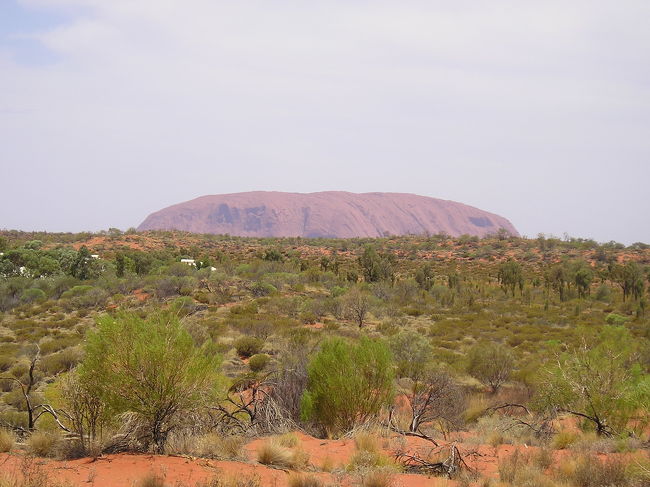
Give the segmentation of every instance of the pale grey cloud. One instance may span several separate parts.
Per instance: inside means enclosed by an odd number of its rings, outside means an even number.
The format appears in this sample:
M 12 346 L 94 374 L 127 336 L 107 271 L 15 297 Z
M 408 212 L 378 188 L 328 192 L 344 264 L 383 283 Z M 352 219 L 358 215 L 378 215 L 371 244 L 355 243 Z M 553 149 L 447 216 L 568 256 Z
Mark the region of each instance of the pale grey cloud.
M 67 21 L 23 33 L 51 53 L 54 62 L 23 64 L 13 46 L 0 46 L 0 166 L 9 184 L 0 195 L 0 227 L 68 230 L 131 226 L 162 206 L 204 194 L 262 189 L 309 191 L 336 189 L 356 191 L 405 191 L 461 201 L 508 216 L 523 234 L 543 232 L 626 241 L 650 240 L 650 202 L 645 189 L 650 172 L 650 32 L 646 27 L 650 4 L 645 1 L 495 1 L 331 1 L 327 2 L 176 0 L 22 0 L 23 7 L 33 12 L 65 13 Z

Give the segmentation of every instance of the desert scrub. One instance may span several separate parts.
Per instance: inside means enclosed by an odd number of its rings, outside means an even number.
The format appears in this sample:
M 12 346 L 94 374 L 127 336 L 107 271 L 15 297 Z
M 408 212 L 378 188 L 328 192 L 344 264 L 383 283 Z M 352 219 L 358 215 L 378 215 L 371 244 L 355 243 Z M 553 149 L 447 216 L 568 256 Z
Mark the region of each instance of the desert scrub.
M 234 435 L 224 436 L 213 433 L 203 436 L 199 440 L 198 454 L 203 457 L 225 460 L 241 460 L 245 458 L 244 448 L 245 440 L 243 437 Z
M 36 431 L 31 434 L 27 440 L 28 451 L 32 454 L 39 457 L 50 457 L 55 456 L 57 452 L 56 450 L 60 440 L 59 436 L 51 433 Z
M 360 487 L 392 487 L 396 486 L 393 473 L 390 469 L 384 468 L 379 468 L 370 470 L 360 473 L 361 479 Z
M 287 479 L 288 487 L 323 487 L 323 482 L 319 478 L 312 474 L 305 474 L 291 473 Z
M 517 487 L 554 487 L 556 484 L 553 479 L 545 475 L 539 465 L 531 455 L 521 453 L 517 448 L 511 455 L 501 460 L 498 465 L 499 478 L 502 482 L 506 482 Z
M 355 438 L 355 443 L 356 451 L 352 457 L 346 469 L 350 471 L 364 472 L 372 470 L 379 469 L 394 471 L 398 469 L 397 464 L 387 455 L 381 451 L 378 437 L 367 432 L 361 432 Z
M 298 436 L 295 432 L 290 432 L 279 436 L 274 439 L 280 445 L 284 447 L 291 448 L 297 447 L 300 443 L 300 440 Z
M 630 479 L 626 471 L 626 466 L 621 460 L 613 458 L 609 458 L 602 461 L 592 454 L 586 454 L 578 457 L 570 468 L 564 468 L 559 476 L 563 480 L 568 481 L 577 487 L 624 487 L 630 485 Z
M 15 438 L 12 432 L 8 430 L 4 429 L 0 429 L 0 452 L 4 453 L 11 451 L 14 446 L 15 442 Z
M 268 364 L 270 360 L 270 356 L 266 354 L 256 354 L 251 356 L 248 364 L 251 371 L 256 372 L 262 371 Z
M 259 462 L 265 465 L 270 465 L 289 468 L 302 468 L 308 465 L 309 461 L 309 456 L 305 451 L 300 448 L 292 450 L 282 446 L 275 440 L 271 439 L 263 442 L 257 449 L 257 457 Z
M 264 345 L 263 340 L 255 337 L 249 336 L 245 336 L 235 341 L 235 347 L 238 355 L 243 358 L 248 358 L 260 353 Z
M 578 440 L 579 436 L 577 433 L 567 430 L 562 430 L 555 435 L 552 440 L 552 447 L 559 450 L 567 448 L 572 445 Z
M 135 487 L 166 487 L 165 478 L 164 474 L 153 473 L 155 472 L 150 472 L 137 481 L 135 483 Z

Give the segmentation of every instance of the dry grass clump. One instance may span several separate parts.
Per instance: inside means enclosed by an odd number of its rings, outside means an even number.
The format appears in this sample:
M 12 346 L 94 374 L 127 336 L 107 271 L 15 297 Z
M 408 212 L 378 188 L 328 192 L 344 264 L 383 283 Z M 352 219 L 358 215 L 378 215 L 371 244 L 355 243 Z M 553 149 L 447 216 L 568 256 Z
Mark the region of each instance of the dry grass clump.
M 350 460 L 347 469 L 351 471 L 369 471 L 375 469 L 385 469 L 393 471 L 397 469 L 396 463 L 381 450 L 377 436 L 367 432 L 361 432 L 355 436 L 355 441 L 356 451 Z
M 637 458 L 633 459 L 629 465 L 627 465 L 627 472 L 628 476 L 632 478 L 637 484 L 637 485 L 645 487 L 650 486 L 650 459 L 646 458 Z
M 362 431 L 355 436 L 354 440 L 356 449 L 359 451 L 364 451 L 374 453 L 378 452 L 380 448 L 379 445 L 379 440 L 376 435 L 374 435 L 366 431 Z
M 296 447 L 300 444 L 300 440 L 298 436 L 295 432 L 288 432 L 275 438 L 276 442 L 280 445 L 284 447 L 291 448 Z
M 135 482 L 134 487 L 166 487 L 165 480 L 165 475 L 151 472 Z
M 293 473 L 287 478 L 288 487 L 323 487 L 323 482 L 319 478 L 312 474 L 301 474 Z
M 555 481 L 544 473 L 544 466 L 549 462 L 548 455 L 539 453 L 535 454 L 526 454 L 522 453 L 517 449 L 509 456 L 500 461 L 498 467 L 499 477 L 501 481 L 519 487 L 553 487 L 556 485 Z
M 390 469 L 381 468 L 383 469 L 370 470 L 363 474 L 361 478 L 361 487 L 392 487 L 396 486 L 394 476 Z
M 482 395 L 474 395 L 470 397 L 464 413 L 464 419 L 466 423 L 472 423 L 477 421 L 481 417 L 485 414 L 486 410 L 490 405 L 490 402 Z
M 326 455 L 321 464 L 321 470 L 325 472 L 333 472 L 336 467 L 334 459 L 328 455 Z
M 593 455 L 584 455 L 577 459 L 575 469 L 569 480 L 577 487 L 623 487 L 629 485 L 629 479 L 626 473 L 626 468 L 622 461 L 615 459 L 609 459 L 602 461 Z
M 541 470 L 545 470 L 549 468 L 553 463 L 553 450 L 546 447 L 542 447 L 535 453 L 531 457 L 532 462 L 536 466 Z
M 562 430 L 555 435 L 552 440 L 552 447 L 555 449 L 563 449 L 567 448 L 575 443 L 579 439 L 579 435 L 577 433 L 567 430 Z
M 29 456 L 24 456 L 16 472 L 10 472 L 2 471 L 0 474 L 0 487 L 71 487 L 71 485 L 52 481 L 47 473 L 37 461 L 36 458 Z
M 48 457 L 55 456 L 57 452 L 57 448 L 60 439 L 57 435 L 45 432 L 40 432 L 38 431 L 31 434 L 27 441 L 28 451 L 32 454 L 39 457 Z
M 300 448 L 292 450 L 280 445 L 275 439 L 270 439 L 261 444 L 257 450 L 257 457 L 259 462 L 265 465 L 270 465 L 289 468 L 304 468 L 309 462 L 309 454 Z
M 290 466 L 291 456 L 291 451 L 280 445 L 276 442 L 272 440 L 267 440 L 260 445 L 257 450 L 257 458 L 259 462 L 265 465 L 270 465 L 286 467 Z
M 0 452 L 4 453 L 11 451 L 14 446 L 15 442 L 15 438 L 12 432 L 5 429 L 0 429 Z
M 190 486 L 185 486 L 185 484 L 176 483 L 173 487 L 262 487 L 259 476 L 255 475 L 249 475 L 229 476 L 223 479 L 220 475 L 216 475 L 210 479 L 204 481 L 200 481 Z
M 213 433 L 204 436 L 199 439 L 197 451 L 199 456 L 223 460 L 241 460 L 246 458 L 244 451 L 245 438 L 238 436 L 223 436 Z

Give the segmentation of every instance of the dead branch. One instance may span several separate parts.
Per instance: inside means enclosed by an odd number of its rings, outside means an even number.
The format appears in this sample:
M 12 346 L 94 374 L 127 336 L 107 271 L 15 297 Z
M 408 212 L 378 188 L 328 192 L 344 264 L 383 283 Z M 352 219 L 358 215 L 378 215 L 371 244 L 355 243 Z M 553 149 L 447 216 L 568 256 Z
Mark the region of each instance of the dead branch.
M 497 406 L 493 406 L 486 408 L 485 412 L 494 412 L 498 410 L 509 408 L 519 408 L 524 410 L 524 411 L 527 415 L 531 415 L 531 414 L 527 407 L 523 405 L 515 403 L 508 403 L 500 405 Z
M 408 436 L 417 437 L 433 443 L 437 448 L 439 445 L 434 439 L 423 433 L 419 430 L 414 432 L 402 430 L 395 423 L 393 417 L 393 408 L 391 408 L 389 412 L 389 417 L 387 422 L 383 425 L 392 431 L 399 434 L 403 436 Z
M 474 472 L 472 468 L 468 466 L 455 444 L 451 444 L 440 448 L 436 451 L 432 449 L 431 453 L 441 453 L 447 448 L 449 448 L 449 456 L 443 461 L 435 462 L 431 462 L 423 458 L 416 452 L 412 453 L 402 450 L 396 451 L 394 455 L 395 459 L 404 466 L 405 470 L 412 473 L 446 475 L 449 478 L 457 474 L 460 470 L 465 469 L 470 472 Z

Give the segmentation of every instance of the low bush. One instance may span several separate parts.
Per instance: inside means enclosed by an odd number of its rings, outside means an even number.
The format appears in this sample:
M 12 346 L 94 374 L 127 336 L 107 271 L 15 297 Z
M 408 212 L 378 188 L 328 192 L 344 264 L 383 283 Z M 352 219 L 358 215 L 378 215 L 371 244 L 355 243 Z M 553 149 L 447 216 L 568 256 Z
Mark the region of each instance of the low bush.
M 259 446 L 257 450 L 257 457 L 259 462 L 265 465 L 269 465 L 290 468 L 301 468 L 306 467 L 309 462 L 309 456 L 305 451 L 300 448 L 291 450 L 279 444 L 277 440 L 272 439 L 266 441 Z
M 56 455 L 56 449 L 59 442 L 59 437 L 56 435 L 51 433 L 36 431 L 30 435 L 27 441 L 27 446 L 30 453 L 39 457 L 51 457 Z
M 290 467 L 292 463 L 292 451 L 282 446 L 275 441 L 271 440 L 267 440 L 260 445 L 257 450 L 257 458 L 259 462 L 265 465 L 269 465 L 281 467 Z
M 356 450 L 349 463 L 347 469 L 351 471 L 363 472 L 380 468 L 381 469 L 395 470 L 397 466 L 393 460 L 381 451 L 378 438 L 374 435 L 367 432 L 362 432 L 355 437 L 355 444 Z
M 261 371 L 266 368 L 270 360 L 270 356 L 266 354 L 256 354 L 251 356 L 249 362 L 249 367 L 253 372 L 257 372 Z
M 165 479 L 164 475 L 152 472 L 147 474 L 135 483 L 135 487 L 166 487 Z
M 602 461 L 593 455 L 586 455 L 578 459 L 575 470 L 572 476 L 569 480 L 578 487 L 623 487 L 629 484 L 625 466 L 619 459 L 609 459 Z
M 379 442 L 377 436 L 365 431 L 356 435 L 354 439 L 356 449 L 359 451 L 364 451 L 368 452 L 375 453 L 379 452 Z
M 555 435 L 552 440 L 552 447 L 555 449 L 563 449 L 567 448 L 572 445 L 578 440 L 579 436 L 577 433 L 567 430 L 562 430 Z
M 248 358 L 260 353 L 265 343 L 261 339 L 254 337 L 248 336 L 244 336 L 235 342 L 235 347 L 238 355 L 243 358 Z
M 295 432 L 290 432 L 282 435 L 278 436 L 275 440 L 278 444 L 284 447 L 291 448 L 297 447 L 300 443 L 300 440 L 298 436 Z
M 385 469 L 377 469 L 375 470 L 371 470 L 363 474 L 361 480 L 361 487 L 391 487 L 396 486 L 393 473 L 389 470 Z
M 15 440 L 13 433 L 5 429 L 0 429 L 0 452 L 5 453 L 11 451 L 14 446 Z
M 289 487 L 322 487 L 324 484 L 319 478 L 312 474 L 301 474 L 293 473 L 289 475 L 287 481 Z
M 506 482 L 517 487 L 555 487 L 556 483 L 551 477 L 545 475 L 542 469 L 534 457 L 527 454 L 523 454 L 517 449 L 509 456 L 501 460 L 498 465 L 499 478 L 502 482 Z
M 245 458 L 244 450 L 245 438 L 238 436 L 223 436 L 213 433 L 202 437 L 199 441 L 198 453 L 200 456 L 223 460 L 241 460 Z

